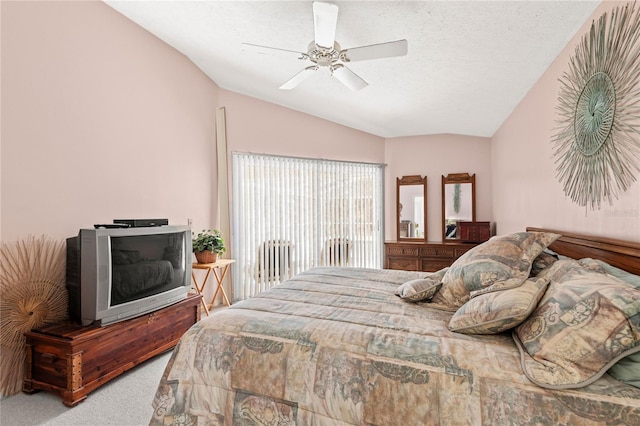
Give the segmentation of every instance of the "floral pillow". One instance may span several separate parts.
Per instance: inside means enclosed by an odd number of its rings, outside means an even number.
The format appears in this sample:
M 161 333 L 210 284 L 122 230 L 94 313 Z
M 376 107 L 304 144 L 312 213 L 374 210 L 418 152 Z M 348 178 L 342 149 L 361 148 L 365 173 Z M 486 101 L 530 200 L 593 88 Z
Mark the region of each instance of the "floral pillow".
M 520 287 L 504 290 L 484 293 L 474 297 L 464 304 L 452 317 L 449 324 L 449 329 L 456 332 L 468 334 L 498 334 L 514 327 L 523 322 L 533 311 L 542 297 L 549 283 L 549 279 L 540 278 L 526 280 Z
M 424 278 L 421 278 L 408 281 L 401 285 L 396 289 L 395 294 L 403 299 L 413 302 L 423 301 L 431 299 L 441 287 L 442 279 L 448 268 L 445 268 Z
M 587 268 L 609 274 L 614 276 L 630 284 L 636 288 L 640 290 L 640 276 L 636 275 L 613 266 L 603 261 L 598 259 L 585 258 L 579 260 L 579 263 Z
M 621 359 L 608 370 L 608 374 L 621 381 L 636 387 L 640 387 L 640 352 L 638 352 Z M 579 260 L 579 263 L 588 269 L 602 272 L 616 277 L 626 282 L 640 291 L 640 276 L 623 270 L 613 266 L 599 259 L 584 258 Z
M 550 266 L 558 260 L 558 256 L 547 250 L 545 250 L 534 259 L 530 273 L 532 277 L 536 276 L 542 271 Z
M 629 284 L 613 276 L 589 269 L 574 260 L 559 260 L 548 269 L 550 284 L 545 294 L 534 311 L 513 333 L 513 337 L 521 353 L 521 361 L 524 372 L 530 380 L 540 386 L 553 389 L 580 388 L 595 381 L 620 359 L 640 350 L 640 291 Z
M 468 251 L 454 262 L 443 278 L 443 285 L 439 292 L 433 297 L 432 301 L 456 310 L 469 300 L 472 292 L 485 289 L 489 291 L 503 290 L 520 286 L 529 276 L 533 261 L 545 248 L 559 238 L 560 234 L 541 232 L 523 232 L 494 237 Z

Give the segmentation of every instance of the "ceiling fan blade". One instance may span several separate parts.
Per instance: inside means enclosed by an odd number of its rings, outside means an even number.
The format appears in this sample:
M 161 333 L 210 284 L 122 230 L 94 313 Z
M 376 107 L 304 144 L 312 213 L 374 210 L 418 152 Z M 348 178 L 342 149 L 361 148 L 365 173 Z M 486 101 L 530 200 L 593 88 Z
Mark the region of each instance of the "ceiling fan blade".
M 332 75 L 349 88 L 354 91 L 361 90 L 369 85 L 360 77 L 352 71 L 346 67 L 338 63 L 332 70 Z
M 344 61 L 349 62 L 366 60 L 400 56 L 406 55 L 408 51 L 408 41 L 404 39 L 395 41 L 347 49 L 343 50 L 341 53 Z
M 315 72 L 319 68 L 315 65 L 306 68 L 296 74 L 289 80 L 279 87 L 279 89 L 286 90 L 291 90 L 297 86 Z
M 315 43 L 319 46 L 327 48 L 333 48 L 335 40 L 335 35 L 337 23 L 338 11 L 338 6 L 334 4 L 321 2 L 313 2 L 313 9 L 314 24 L 315 36 Z
M 305 53 L 283 49 L 252 44 L 250 43 L 242 43 L 241 48 L 244 51 L 256 53 L 261 54 L 271 54 L 290 57 L 294 56 L 300 59 L 305 59 L 307 55 Z

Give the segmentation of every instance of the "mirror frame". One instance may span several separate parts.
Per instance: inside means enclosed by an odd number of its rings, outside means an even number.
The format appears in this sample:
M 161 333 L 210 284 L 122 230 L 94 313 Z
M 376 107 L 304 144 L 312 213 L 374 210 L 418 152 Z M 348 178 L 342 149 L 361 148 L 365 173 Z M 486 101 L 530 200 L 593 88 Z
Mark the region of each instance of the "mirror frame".
M 410 175 L 397 178 L 396 197 L 396 205 L 397 241 L 428 241 L 427 222 L 427 178 L 425 175 L 424 179 L 421 175 Z M 423 185 L 424 215 L 424 237 L 417 238 L 405 237 L 400 237 L 400 187 L 406 185 Z
M 445 191 L 445 185 L 450 184 L 454 184 L 471 183 L 472 187 L 472 195 L 471 199 L 472 207 L 472 217 L 471 221 L 476 221 L 476 197 L 475 178 L 475 174 L 471 175 L 467 173 L 454 173 L 446 176 L 442 175 L 442 242 L 451 241 L 456 241 L 460 238 L 457 237 L 453 238 L 446 238 L 446 224 Z

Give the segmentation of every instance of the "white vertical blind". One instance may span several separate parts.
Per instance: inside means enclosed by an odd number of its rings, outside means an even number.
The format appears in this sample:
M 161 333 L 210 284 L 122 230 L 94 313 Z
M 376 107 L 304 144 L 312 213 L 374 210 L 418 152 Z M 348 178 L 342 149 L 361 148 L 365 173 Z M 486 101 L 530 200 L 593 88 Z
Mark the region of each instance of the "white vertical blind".
M 232 233 L 234 264 L 234 301 L 246 299 L 285 280 L 298 273 L 315 266 L 344 266 L 382 268 L 383 248 L 383 165 L 239 153 L 234 153 L 232 165 L 233 179 Z

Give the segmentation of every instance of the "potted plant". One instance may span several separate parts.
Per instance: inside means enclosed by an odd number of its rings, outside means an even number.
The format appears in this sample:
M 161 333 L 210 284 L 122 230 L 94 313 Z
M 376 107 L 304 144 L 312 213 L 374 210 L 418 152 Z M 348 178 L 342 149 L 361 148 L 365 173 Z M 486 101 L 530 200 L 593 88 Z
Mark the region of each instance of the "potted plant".
M 225 244 L 220 232 L 217 229 L 203 230 L 196 235 L 193 232 L 192 245 L 193 251 L 195 254 L 198 263 L 212 263 L 216 261 L 219 254 L 223 254 L 226 250 Z

